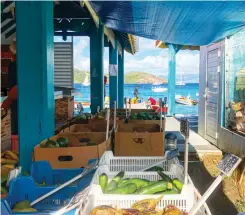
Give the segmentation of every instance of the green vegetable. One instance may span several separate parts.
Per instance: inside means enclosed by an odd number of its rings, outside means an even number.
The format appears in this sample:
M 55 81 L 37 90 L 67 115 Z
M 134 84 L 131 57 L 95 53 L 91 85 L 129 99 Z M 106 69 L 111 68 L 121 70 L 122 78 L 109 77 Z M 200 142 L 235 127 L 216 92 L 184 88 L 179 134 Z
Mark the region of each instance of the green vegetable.
M 106 188 L 108 184 L 108 176 L 104 173 L 100 175 L 99 179 L 99 183 L 103 192 L 105 192 Z
M 173 183 L 171 178 L 167 175 L 161 171 L 157 171 L 157 172 L 164 181 L 165 179 L 165 181 Z
M 7 194 L 8 192 L 7 188 L 3 186 L 1 186 L 1 194 Z
M 180 192 L 176 189 L 172 189 L 170 190 L 166 190 L 161 192 L 153 193 L 156 194 L 160 195 L 169 194 L 179 194 Z
M 125 172 L 123 171 L 119 172 L 116 176 L 114 176 L 112 180 L 117 182 L 118 183 L 121 179 L 122 178 L 123 178 Z
M 119 189 L 121 187 L 123 187 L 127 185 L 132 183 L 136 185 L 138 190 L 139 188 L 148 186 L 149 182 L 148 180 L 137 178 L 134 178 L 130 179 L 126 181 L 120 185 L 118 184 Z
M 50 140 L 48 139 L 45 145 L 45 148 L 54 148 L 59 147 L 59 145 L 56 141 L 52 140 Z
M 183 187 L 183 184 L 179 179 L 175 178 L 173 179 L 173 183 L 178 189 L 179 190 L 181 191 Z
M 6 181 L 7 183 L 8 175 L 9 174 L 4 174 L 6 175 L 2 175 L 1 178 L 1 184 L 5 183 Z
M 59 145 L 59 147 L 68 147 L 68 142 L 69 142 L 67 138 L 65 137 L 59 137 L 56 141 Z
M 159 166 L 156 166 L 152 167 L 146 170 L 147 171 L 163 171 L 165 170 L 161 167 Z
M 14 206 L 13 209 L 20 209 L 31 208 L 30 202 L 28 200 L 24 200 L 24 201 L 17 202 Z
M 168 189 L 172 189 L 173 186 L 172 183 L 171 183 L 164 181 L 159 181 L 157 182 L 140 189 L 135 193 L 140 194 L 153 194 L 155 193 L 164 191 Z
M 115 181 L 113 180 L 112 179 L 105 190 L 105 193 L 107 193 L 112 190 L 117 188 L 117 184 L 119 184 Z
M 129 180 L 131 179 L 129 178 L 125 178 L 127 179 L 120 180 L 118 183 L 118 187 L 121 187 L 125 185 L 128 181 Z
M 136 184 L 130 183 L 122 187 L 114 189 L 108 192 L 110 194 L 129 194 L 136 193 L 134 192 L 138 189 L 137 188 Z

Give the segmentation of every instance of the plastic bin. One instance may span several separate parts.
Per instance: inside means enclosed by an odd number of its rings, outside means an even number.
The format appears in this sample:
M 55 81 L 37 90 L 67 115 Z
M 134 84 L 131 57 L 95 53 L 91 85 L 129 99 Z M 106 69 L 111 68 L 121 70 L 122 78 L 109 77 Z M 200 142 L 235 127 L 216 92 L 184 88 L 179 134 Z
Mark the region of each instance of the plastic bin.
M 3 201 L 4 201 L 5 209 L 4 211 L 10 211 L 17 202 L 25 200 L 29 200 L 31 202 L 35 200 L 39 197 L 49 192 L 55 188 L 55 186 L 37 187 L 32 177 L 26 177 L 20 176 L 20 177 L 13 179 L 10 183 L 9 193 L 7 197 Z M 77 186 L 70 186 L 66 187 L 54 194 L 33 206 L 38 210 L 38 212 L 30 214 L 51 214 L 67 204 L 76 192 L 80 191 L 89 185 L 91 181 L 93 173 L 79 180 Z M 11 212 L 15 215 L 17 213 Z
M 178 158 L 170 159 L 172 160 L 167 160 L 166 157 L 162 156 L 162 157 L 157 156 L 153 157 L 115 157 L 112 152 L 113 151 L 106 151 L 101 158 L 99 164 L 100 166 L 104 165 L 108 165 L 111 172 L 124 171 L 138 171 L 144 168 L 162 160 L 162 164 L 156 166 L 161 166 L 164 170 L 165 171 L 169 171 L 172 164 L 179 164 L 179 162 Z
M 19 151 L 18 142 L 18 135 L 12 135 L 11 138 L 12 146 L 12 150 L 19 152 L 17 151 Z
M 155 196 L 149 195 L 126 195 L 128 196 L 122 195 L 101 195 L 95 194 L 99 192 L 97 188 L 99 188 L 97 186 L 93 186 L 93 187 L 89 195 L 85 205 L 79 212 L 78 215 L 90 215 L 91 211 L 97 206 L 102 205 L 106 205 L 113 206 L 119 208 L 129 208 L 137 201 L 149 198 L 157 198 L 161 196 L 157 195 L 153 195 Z M 165 195 L 162 200 L 158 203 L 157 207 L 158 209 L 162 209 L 168 205 L 172 204 L 173 205 L 177 206 L 179 209 L 186 210 L 186 203 L 189 203 L 186 199 L 174 197 L 172 197 L 176 195 Z M 209 213 L 204 209 L 206 208 L 201 208 L 196 215 L 211 215 L 211 213 Z
M 40 184 L 44 182 L 48 185 L 55 185 L 61 184 L 69 180 L 74 177 L 83 172 L 84 168 L 74 169 L 53 169 L 48 161 L 38 161 L 33 163 L 32 162 L 30 174 L 34 180 L 35 182 L 40 183 Z
M 99 185 L 99 176 L 103 173 L 107 174 L 109 181 L 118 173 L 110 172 L 110 171 L 108 166 L 100 166 L 96 171 L 90 185 L 93 185 L 93 188 L 91 192 L 89 201 L 96 202 L 100 205 L 102 200 L 108 200 L 107 203 L 121 207 L 129 208 L 135 202 L 139 200 L 150 198 L 156 198 L 161 195 L 143 195 L 135 194 L 125 195 L 121 195 L 103 194 L 100 186 Z M 188 185 L 184 185 L 182 190 L 180 194 L 175 194 L 173 195 L 169 194 L 164 195 L 163 199 L 160 201 L 159 206 L 164 207 L 170 204 L 172 204 L 176 206 L 182 210 L 187 212 L 191 209 L 194 204 L 195 200 L 195 190 L 194 186 L 190 183 L 186 184 Z M 160 180 L 161 178 L 157 172 L 125 172 L 124 178 L 139 178 L 146 179 L 152 181 Z M 164 173 L 173 178 L 177 178 L 183 182 L 184 180 L 183 169 L 181 166 L 173 164 L 170 171 Z

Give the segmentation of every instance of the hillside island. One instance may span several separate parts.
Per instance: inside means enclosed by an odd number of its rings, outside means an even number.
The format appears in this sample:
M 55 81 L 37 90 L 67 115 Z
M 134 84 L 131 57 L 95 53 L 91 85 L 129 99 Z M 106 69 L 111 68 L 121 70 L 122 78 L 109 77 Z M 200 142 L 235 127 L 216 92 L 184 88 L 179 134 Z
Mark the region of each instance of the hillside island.
M 125 73 L 124 79 L 124 83 L 127 84 L 162 84 L 167 83 L 167 80 L 161 77 L 144 72 L 128 72 L 130 73 Z M 82 71 L 76 68 L 74 68 L 74 83 L 83 83 L 86 77 L 88 77 L 89 82 L 90 80 L 90 73 L 87 71 Z M 108 77 L 109 75 L 108 74 L 104 74 Z M 108 82 L 109 82 L 109 78 L 108 78 Z

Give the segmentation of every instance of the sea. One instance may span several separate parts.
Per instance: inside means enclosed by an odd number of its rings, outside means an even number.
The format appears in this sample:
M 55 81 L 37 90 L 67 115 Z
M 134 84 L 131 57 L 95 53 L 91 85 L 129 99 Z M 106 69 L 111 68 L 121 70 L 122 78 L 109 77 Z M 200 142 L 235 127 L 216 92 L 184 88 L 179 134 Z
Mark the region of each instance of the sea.
M 160 98 L 163 98 L 168 96 L 168 91 L 162 92 L 154 92 L 153 93 L 152 88 L 157 86 L 155 86 L 151 84 L 125 84 L 124 87 L 124 97 L 130 98 L 134 97 L 133 93 L 136 86 L 139 86 L 139 98 L 142 98 L 145 102 L 150 96 L 157 100 Z M 190 95 L 192 99 L 197 100 L 198 100 L 199 86 L 199 84 L 195 83 L 187 83 L 184 85 L 177 85 L 176 88 L 176 94 L 179 94 L 183 96 L 187 96 Z M 90 100 L 90 86 L 84 86 L 81 84 L 74 84 L 74 88 L 79 92 L 75 97 L 75 102 L 89 102 Z M 193 106 L 189 106 L 178 104 L 176 104 L 176 114 L 181 115 L 179 116 L 192 115 L 198 115 L 198 105 Z M 109 86 L 107 83 L 106 88 L 106 96 L 109 96 Z M 161 84 L 163 85 L 159 85 L 156 87 L 161 87 L 168 88 L 167 84 Z M 84 112 L 88 112 L 90 111 L 87 107 Z

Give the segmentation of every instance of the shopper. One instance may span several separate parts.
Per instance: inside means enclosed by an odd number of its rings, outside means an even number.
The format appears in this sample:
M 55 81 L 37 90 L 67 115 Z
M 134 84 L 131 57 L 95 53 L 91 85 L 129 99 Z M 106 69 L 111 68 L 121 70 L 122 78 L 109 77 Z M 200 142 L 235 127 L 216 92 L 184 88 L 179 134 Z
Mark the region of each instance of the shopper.
M 12 53 L 12 60 L 9 65 L 8 68 L 8 95 L 7 99 L 3 101 L 1 108 L 5 110 L 6 111 L 9 109 L 11 109 L 11 131 L 12 135 L 18 135 L 18 126 L 17 99 L 17 75 L 16 56 L 16 43 L 17 42 L 13 41 L 10 46 L 10 50 Z

